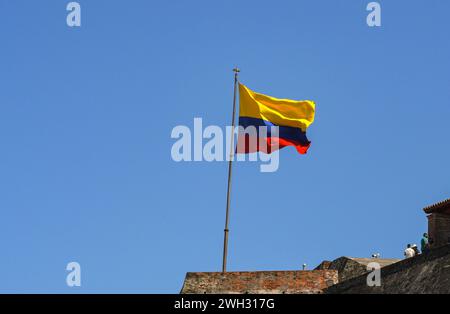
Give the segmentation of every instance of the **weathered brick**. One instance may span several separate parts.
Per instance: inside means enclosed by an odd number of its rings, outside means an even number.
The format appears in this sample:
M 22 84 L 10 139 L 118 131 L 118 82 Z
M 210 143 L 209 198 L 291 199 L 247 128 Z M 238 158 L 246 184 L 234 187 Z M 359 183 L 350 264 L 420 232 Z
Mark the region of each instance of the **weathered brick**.
M 269 271 L 247 272 L 228 272 L 224 273 L 218 272 L 190 272 L 186 274 L 186 278 L 181 293 L 205 293 L 209 294 L 232 293 L 272 293 L 279 294 L 283 293 L 290 294 L 294 293 L 311 294 L 321 293 L 326 288 L 338 282 L 338 274 L 336 270 L 315 270 L 311 271 Z

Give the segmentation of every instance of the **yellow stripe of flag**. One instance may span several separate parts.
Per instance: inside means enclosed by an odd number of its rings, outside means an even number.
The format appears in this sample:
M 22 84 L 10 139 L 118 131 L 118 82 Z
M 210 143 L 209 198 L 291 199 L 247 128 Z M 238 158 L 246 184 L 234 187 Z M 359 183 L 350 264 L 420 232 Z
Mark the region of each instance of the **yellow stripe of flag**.
M 279 99 L 254 92 L 242 84 L 239 84 L 240 104 L 239 116 L 261 119 L 268 121 L 279 126 L 287 126 L 300 128 L 305 132 L 308 126 L 314 122 L 315 106 L 314 101 L 308 100 L 303 100 L 299 101 L 286 99 Z

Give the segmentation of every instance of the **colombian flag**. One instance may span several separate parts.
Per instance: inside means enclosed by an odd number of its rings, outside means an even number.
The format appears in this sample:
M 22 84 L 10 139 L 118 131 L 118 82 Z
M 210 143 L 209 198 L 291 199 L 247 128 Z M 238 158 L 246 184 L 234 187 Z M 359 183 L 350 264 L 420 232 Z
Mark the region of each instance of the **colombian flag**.
M 240 129 L 236 152 L 245 154 L 260 151 L 268 153 L 286 146 L 294 146 L 300 154 L 306 154 L 311 142 L 306 138 L 306 129 L 314 122 L 315 108 L 315 102 L 308 100 L 303 100 L 299 101 L 286 99 L 279 99 L 254 92 L 244 85 L 239 84 L 240 107 L 239 112 L 239 123 Z M 256 133 L 248 132 L 240 132 L 247 127 L 256 128 Z M 259 126 L 267 126 L 267 134 L 261 134 Z M 271 126 L 278 126 L 278 134 L 271 132 Z

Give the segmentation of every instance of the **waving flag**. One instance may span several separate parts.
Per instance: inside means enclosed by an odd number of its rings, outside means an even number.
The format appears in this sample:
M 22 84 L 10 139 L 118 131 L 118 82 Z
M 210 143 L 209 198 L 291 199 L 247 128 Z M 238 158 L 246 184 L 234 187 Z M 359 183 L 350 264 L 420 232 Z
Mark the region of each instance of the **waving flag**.
M 299 101 L 286 99 L 279 99 L 254 92 L 242 84 L 239 84 L 240 107 L 239 110 L 239 126 L 242 127 L 238 137 L 238 142 L 236 152 L 245 154 L 260 151 L 269 153 L 276 149 L 280 149 L 286 146 L 294 146 L 300 154 L 305 154 L 310 146 L 311 142 L 306 138 L 306 130 L 314 122 L 315 108 L 315 103 L 310 100 L 303 100 Z M 267 126 L 267 134 L 262 134 L 259 126 Z M 278 133 L 271 130 L 270 126 L 278 126 Z M 255 132 L 247 132 L 247 130 L 255 130 Z M 246 131 L 242 132 L 243 127 Z

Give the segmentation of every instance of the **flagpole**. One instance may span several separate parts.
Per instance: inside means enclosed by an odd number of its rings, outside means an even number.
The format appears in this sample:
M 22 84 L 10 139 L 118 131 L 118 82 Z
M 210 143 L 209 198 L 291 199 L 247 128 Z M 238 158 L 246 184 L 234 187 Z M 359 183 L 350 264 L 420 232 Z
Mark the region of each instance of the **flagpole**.
M 232 161 L 234 157 L 234 133 L 235 125 L 236 103 L 236 98 L 238 78 L 238 74 L 240 71 L 237 67 L 233 69 L 234 73 L 234 87 L 233 106 L 232 121 L 232 125 L 230 145 L 230 152 L 228 168 L 228 181 L 227 194 L 226 213 L 224 233 L 223 261 L 222 268 L 222 272 L 226 272 L 227 260 L 228 238 L 229 228 L 228 230 L 229 216 L 230 198 L 231 188 L 232 166 Z

